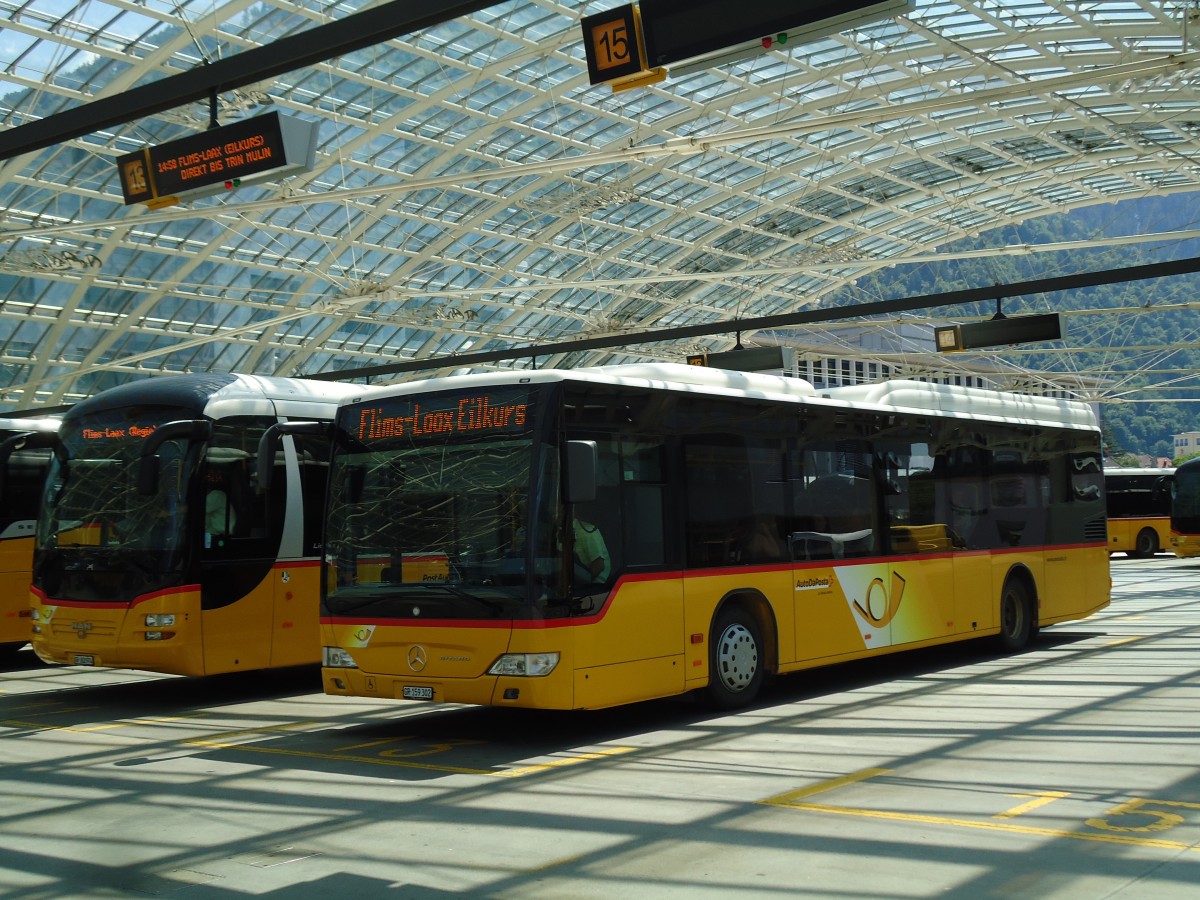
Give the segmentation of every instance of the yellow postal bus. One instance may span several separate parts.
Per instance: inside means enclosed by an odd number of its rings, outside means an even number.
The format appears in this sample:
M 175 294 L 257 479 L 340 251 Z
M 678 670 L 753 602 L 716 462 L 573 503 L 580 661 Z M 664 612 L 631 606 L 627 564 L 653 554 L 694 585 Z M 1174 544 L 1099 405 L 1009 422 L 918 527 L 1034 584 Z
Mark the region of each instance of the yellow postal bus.
M 1171 547 L 1170 534 L 1171 500 L 1174 469 L 1170 468 L 1105 469 L 1105 486 L 1108 523 L 1109 552 L 1122 552 L 1131 557 L 1146 558 Z
M 1099 432 L 1090 408 L 1078 403 L 903 381 L 817 392 L 803 380 L 674 365 L 638 366 L 457 376 L 369 390 L 341 405 L 335 422 L 321 618 L 324 690 L 329 694 L 560 709 L 596 708 L 702 690 L 721 708 L 749 703 L 766 677 L 906 649 L 990 636 L 1011 651 L 1023 648 L 1040 627 L 1088 616 L 1109 604 L 1110 589 Z M 445 577 L 428 578 L 408 559 L 435 554 L 446 560 Z
M 327 438 L 301 434 L 268 444 L 267 458 L 260 463 L 260 443 L 272 427 L 287 420 L 328 421 L 350 386 L 281 378 L 212 374 L 168 376 L 118 386 L 75 405 L 63 418 L 38 520 L 32 589 L 32 647 L 48 663 L 131 668 L 184 675 L 199 675 L 311 663 L 320 658 L 317 624 L 322 515 L 328 456 Z M 270 485 L 259 484 L 264 464 Z
M 1170 515 L 1170 549 L 1180 558 L 1191 558 L 1200 556 L 1200 457 L 1185 462 L 1176 468 L 1172 482 L 1172 503 Z
M 11 655 L 29 643 L 31 632 L 30 610 L 28 602 L 37 508 L 58 425 L 56 420 L 48 418 L 15 418 L 0 418 L 0 656 Z

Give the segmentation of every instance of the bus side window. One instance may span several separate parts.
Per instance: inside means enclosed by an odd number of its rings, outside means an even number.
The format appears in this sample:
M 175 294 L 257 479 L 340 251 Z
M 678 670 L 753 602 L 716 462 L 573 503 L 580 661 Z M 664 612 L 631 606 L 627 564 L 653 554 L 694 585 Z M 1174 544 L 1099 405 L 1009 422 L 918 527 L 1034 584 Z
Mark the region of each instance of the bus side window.
M 624 550 L 625 563 L 630 566 L 647 565 L 661 565 L 666 562 L 664 447 L 661 440 L 641 440 L 623 437 L 621 444 L 622 482 L 622 515 L 627 527 Z
M 267 498 L 255 488 L 257 441 L 265 429 L 264 420 L 256 417 L 234 417 L 217 423 L 206 453 L 202 483 L 203 494 L 201 512 L 203 535 L 203 551 L 212 559 L 261 557 L 274 555 L 274 548 L 268 544 Z

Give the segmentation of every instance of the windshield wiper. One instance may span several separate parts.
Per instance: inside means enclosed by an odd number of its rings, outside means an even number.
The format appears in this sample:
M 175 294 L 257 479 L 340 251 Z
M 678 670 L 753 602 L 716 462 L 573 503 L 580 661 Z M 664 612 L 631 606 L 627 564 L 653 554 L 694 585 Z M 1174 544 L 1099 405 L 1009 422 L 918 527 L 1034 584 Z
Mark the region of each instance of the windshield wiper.
M 504 610 L 504 601 L 480 596 L 470 591 L 453 585 L 437 582 L 419 582 L 390 585 L 396 591 L 383 594 L 374 594 L 369 597 L 353 600 L 334 597 L 326 601 L 331 609 L 336 609 L 339 615 L 357 612 L 378 603 L 390 602 L 401 603 L 412 602 L 411 592 L 415 591 L 424 593 L 436 591 L 453 597 L 475 602 L 496 615 Z
M 336 606 L 338 616 L 360 611 L 374 604 L 389 601 L 394 601 L 402 599 L 394 596 L 381 596 L 377 595 L 355 601 L 341 600 L 335 598 L 326 601 L 332 609 Z
M 473 601 L 485 607 L 494 612 L 501 612 L 504 604 L 499 600 L 486 598 L 454 585 L 443 582 L 422 582 L 417 584 L 405 585 L 403 587 L 417 587 L 428 590 L 440 590 L 456 597 Z

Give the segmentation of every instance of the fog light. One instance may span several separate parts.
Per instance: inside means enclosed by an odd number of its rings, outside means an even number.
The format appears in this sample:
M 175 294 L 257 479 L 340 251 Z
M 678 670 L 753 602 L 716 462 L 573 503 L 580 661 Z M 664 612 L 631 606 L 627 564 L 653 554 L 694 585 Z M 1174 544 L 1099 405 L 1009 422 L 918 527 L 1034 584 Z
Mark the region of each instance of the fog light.
M 551 673 L 557 665 L 560 659 L 560 653 L 555 652 L 548 653 L 508 654 L 500 657 L 488 670 L 489 674 L 525 677 L 542 677 Z
M 175 635 L 175 632 L 169 631 L 147 631 L 145 634 L 145 640 L 152 641 L 158 641 L 170 639 Z
M 339 647 L 329 647 L 327 646 L 323 648 L 323 666 L 331 668 L 358 668 L 357 664 L 350 654 L 345 650 Z

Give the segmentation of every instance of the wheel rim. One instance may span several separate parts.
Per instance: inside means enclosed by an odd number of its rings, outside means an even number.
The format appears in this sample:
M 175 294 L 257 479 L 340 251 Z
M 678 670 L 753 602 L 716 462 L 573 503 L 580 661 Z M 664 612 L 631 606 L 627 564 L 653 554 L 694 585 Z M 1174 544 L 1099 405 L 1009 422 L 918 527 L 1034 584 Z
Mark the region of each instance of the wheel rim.
M 1002 609 L 1002 627 L 1006 636 L 1015 637 L 1019 635 L 1023 627 L 1024 605 L 1014 591 L 1007 591 L 1004 596 L 1004 601 Z
M 733 623 L 722 633 L 718 647 L 717 658 L 718 673 L 721 683 L 732 692 L 739 692 L 747 688 L 753 680 L 757 671 L 758 651 L 754 636 L 746 627 L 739 623 Z

